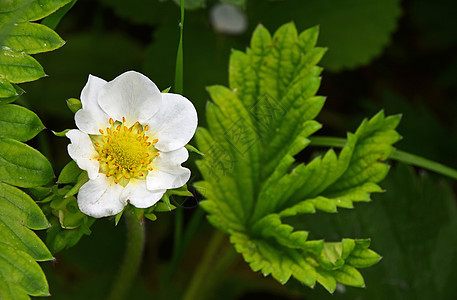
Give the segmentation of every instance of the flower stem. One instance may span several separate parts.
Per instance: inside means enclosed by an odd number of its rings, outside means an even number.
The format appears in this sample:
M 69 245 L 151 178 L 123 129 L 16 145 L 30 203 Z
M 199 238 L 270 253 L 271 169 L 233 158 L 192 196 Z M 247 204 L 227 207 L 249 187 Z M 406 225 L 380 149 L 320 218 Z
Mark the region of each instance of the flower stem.
M 127 229 L 126 251 L 121 265 L 113 285 L 108 299 L 113 300 L 119 300 L 126 299 L 129 291 L 130 291 L 132 284 L 137 275 L 139 268 L 142 256 L 144 245 L 144 224 L 138 220 L 132 211 L 126 210 L 123 215 L 126 223 Z
M 203 258 L 197 268 L 187 289 L 183 298 L 184 300 L 205 299 L 205 290 L 208 290 L 209 287 L 205 279 L 211 278 L 213 275 L 214 260 L 217 253 L 218 254 L 221 246 L 225 238 L 225 234 L 221 231 L 216 229 L 213 234 L 208 246 L 207 247 Z
M 457 179 L 457 170 L 454 169 L 434 161 L 429 160 L 419 156 L 405 152 L 400 150 L 394 149 L 390 157 L 392 159 L 419 167 L 450 177 L 450 178 Z M 324 146 L 342 148 L 346 143 L 346 139 L 342 138 L 330 137 L 323 137 L 317 136 L 315 137 L 310 137 L 310 145 L 315 146 Z

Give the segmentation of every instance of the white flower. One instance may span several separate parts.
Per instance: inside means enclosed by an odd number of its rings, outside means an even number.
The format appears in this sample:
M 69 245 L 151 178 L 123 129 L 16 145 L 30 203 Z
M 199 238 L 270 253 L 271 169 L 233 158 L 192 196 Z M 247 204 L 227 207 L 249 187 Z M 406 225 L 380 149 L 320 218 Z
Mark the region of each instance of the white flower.
M 166 190 L 183 186 L 190 179 L 190 170 L 180 165 L 188 159 L 188 152 L 184 147 L 194 135 L 197 125 L 197 113 L 191 102 L 183 96 L 170 93 L 161 93 L 155 84 L 145 76 L 137 72 L 129 71 L 109 82 L 91 75 L 81 94 L 82 109 L 75 114 L 75 123 L 79 129 L 71 130 L 65 135 L 72 141 L 68 146 L 69 154 L 79 167 L 88 172 L 89 181 L 80 188 L 77 198 L 80 210 L 87 215 L 98 218 L 118 214 L 129 203 L 139 208 L 148 208 L 161 199 Z

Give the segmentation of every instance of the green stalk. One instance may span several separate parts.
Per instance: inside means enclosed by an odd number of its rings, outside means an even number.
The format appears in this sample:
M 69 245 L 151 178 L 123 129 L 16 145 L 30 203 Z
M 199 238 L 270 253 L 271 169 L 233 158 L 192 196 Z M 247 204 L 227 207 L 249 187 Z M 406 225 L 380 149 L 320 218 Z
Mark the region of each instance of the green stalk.
M 183 92 L 183 39 L 184 17 L 184 0 L 181 0 L 180 3 L 181 14 L 180 29 L 180 36 L 177 54 L 176 60 L 175 79 L 175 85 L 174 89 L 175 93 L 182 94 Z
M 181 240 L 176 245 L 176 240 L 178 235 L 175 229 L 175 244 L 173 253 L 172 258 L 162 278 L 162 286 L 168 285 L 172 280 L 175 273 L 178 268 L 183 255 L 185 250 L 188 246 L 195 235 L 199 227 L 201 221 L 204 215 L 204 211 L 199 207 L 193 212 L 193 213 L 191 218 L 187 225 Z M 178 221 L 178 216 L 176 216 L 175 225 Z M 179 244 L 179 247 L 175 246 Z
M 220 247 L 224 240 L 225 235 L 222 231 L 215 229 L 211 239 L 207 247 L 204 255 L 196 270 L 188 287 L 183 298 L 184 300 L 205 299 L 205 292 L 208 288 L 205 280 L 209 277 L 211 277 L 213 273 L 214 260 L 220 249 Z
M 117 300 L 127 299 L 127 296 L 132 286 L 132 284 L 137 275 L 139 269 L 143 251 L 145 238 L 144 235 L 144 224 L 138 220 L 132 211 L 129 210 L 124 212 L 123 216 L 127 226 L 127 235 L 125 255 L 113 285 L 109 297 L 106 299 Z
M 392 159 L 426 169 L 449 177 L 457 180 L 457 170 L 454 169 L 437 162 L 429 160 L 425 158 L 396 149 L 395 148 L 390 157 Z M 342 138 L 330 137 L 323 137 L 318 136 L 314 137 L 310 137 L 310 146 L 320 146 L 342 148 L 346 143 L 346 139 Z

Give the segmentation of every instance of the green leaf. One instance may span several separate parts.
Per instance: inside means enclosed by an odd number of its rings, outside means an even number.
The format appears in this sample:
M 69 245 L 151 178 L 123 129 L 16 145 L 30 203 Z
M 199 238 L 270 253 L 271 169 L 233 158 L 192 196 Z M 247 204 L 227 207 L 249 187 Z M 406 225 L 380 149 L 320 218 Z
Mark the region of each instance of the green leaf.
M 46 184 L 52 180 L 54 176 L 52 168 L 49 162 L 41 153 L 27 145 L 15 140 L 8 138 L 0 137 L 0 181 L 21 187 L 32 187 Z
M 17 1 L 13 1 L 4 3 L 0 5 L 0 11 L 7 13 L 2 17 L 12 17 L 16 19 L 16 22 L 35 21 L 43 18 L 54 12 L 58 9 L 71 1 L 72 0 L 21 0 Z
M 33 58 L 25 53 L 21 52 L 16 52 L 11 49 L 3 46 L 0 50 L 0 73 L 3 74 L 6 79 L 13 83 L 19 83 L 31 81 L 38 79 L 45 76 L 43 69 L 39 63 Z
M 353 208 L 353 202 L 370 201 L 370 193 L 383 191 L 377 184 L 387 173 L 389 168 L 384 162 L 392 152 L 392 144 L 401 139 L 395 129 L 400 120 L 399 116 L 386 117 L 382 111 L 369 120 L 364 120 L 355 133 L 348 133 L 346 145 L 338 153 L 331 149 L 306 164 L 295 161 L 294 157 L 311 143 L 308 138 L 322 126 L 314 120 L 324 104 L 324 98 L 315 95 L 320 85 L 321 68 L 316 65 L 327 49 L 315 46 L 319 30 L 316 26 L 299 34 L 292 22 L 282 26 L 272 35 L 260 24 L 253 34 L 250 48 L 245 52 L 233 51 L 230 58 L 229 75 L 230 88 L 210 85 L 207 89 L 213 101 L 207 104 L 207 115 L 208 129 L 198 128 L 196 136 L 198 146 L 205 155 L 197 164 L 204 180 L 194 185 L 206 199 L 199 204 L 208 212 L 208 220 L 215 226 L 229 234 L 237 252 L 241 253 L 254 271 L 260 271 L 265 275 L 270 274 L 283 285 L 292 277 L 312 288 L 317 281 L 332 293 L 336 288 L 337 283 L 360 287 L 365 285 L 363 278 L 356 268 L 368 267 L 380 260 L 378 254 L 368 249 L 369 240 L 344 239 L 340 242 L 325 242 L 321 240 L 307 240 L 312 232 L 294 228 L 288 221 L 288 217 L 314 213 L 318 210 L 335 213 L 338 207 Z
M 11 29 L 6 36 L 0 38 L 3 38 L 3 46 L 12 49 L 17 52 L 24 52 L 28 54 L 32 54 L 54 50 L 64 45 L 65 43 L 55 32 L 46 26 L 35 23 L 26 22 L 24 23 L 20 23 L 11 27 Z
M 7 137 L 15 139 L 21 141 L 25 141 L 29 140 L 35 136 L 44 129 L 44 126 L 39 118 L 36 114 L 29 110 L 17 105 L 10 104 L 6 105 L 0 105 L 0 137 Z
M 58 182 L 62 184 L 65 184 L 76 183 L 78 178 L 82 172 L 82 170 L 77 166 L 76 162 L 72 160 L 63 168 L 58 178 Z
M 49 296 L 49 288 L 44 274 L 39 265 L 34 261 L 32 257 L 25 252 L 18 250 L 3 243 L 0 243 L 0 298 L 8 300 L 19 299 L 30 299 L 27 295 L 38 296 Z
M 26 252 L 36 260 L 42 261 L 47 260 L 51 260 L 52 256 L 44 244 L 30 229 L 47 229 L 49 225 L 41 210 L 28 195 L 16 188 L 0 182 L 0 208 L 1 212 L 0 217 L 0 241 L 19 250 Z

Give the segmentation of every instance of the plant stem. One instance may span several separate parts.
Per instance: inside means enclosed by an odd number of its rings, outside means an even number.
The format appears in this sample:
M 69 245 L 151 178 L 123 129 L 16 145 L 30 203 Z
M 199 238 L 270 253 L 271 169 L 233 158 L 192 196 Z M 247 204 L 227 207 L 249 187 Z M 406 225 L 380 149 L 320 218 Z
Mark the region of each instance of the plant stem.
M 426 169 L 449 177 L 457 180 L 457 170 L 451 168 L 439 163 L 432 161 L 416 155 L 405 152 L 400 150 L 394 149 L 390 157 L 392 159 Z M 346 143 L 346 139 L 342 138 L 330 137 L 323 137 L 317 136 L 315 137 L 310 137 L 310 145 L 315 146 L 321 146 L 342 148 Z
M 181 0 L 180 3 L 181 14 L 180 29 L 180 36 L 177 54 L 176 61 L 175 79 L 175 83 L 174 92 L 178 94 L 182 94 L 183 92 L 183 39 L 184 17 L 184 0 Z
M 184 300 L 205 299 L 205 289 L 209 289 L 206 284 L 205 279 L 212 276 L 212 271 L 214 259 L 219 250 L 221 245 L 224 241 L 225 235 L 222 231 L 216 229 L 213 234 L 209 243 L 207 247 L 204 255 L 196 270 L 188 287 L 183 298 Z
M 123 213 L 127 228 L 126 250 L 123 261 L 113 285 L 108 299 L 113 300 L 119 300 L 126 299 L 129 291 L 130 291 L 132 284 L 137 275 L 139 268 L 142 256 L 144 245 L 144 227 L 143 222 L 138 221 L 138 220 L 132 211 L 128 210 Z
M 191 240 L 196 233 L 199 227 L 200 223 L 203 218 L 204 214 L 203 210 L 199 206 L 195 211 L 194 211 L 190 220 L 186 225 L 186 229 L 184 233 L 180 242 L 179 249 L 175 244 L 173 253 L 172 258 L 168 266 L 162 279 L 162 286 L 169 285 L 172 280 L 175 273 L 179 266 L 182 257 L 185 250 L 191 241 Z M 177 235 L 175 232 L 175 239 Z

